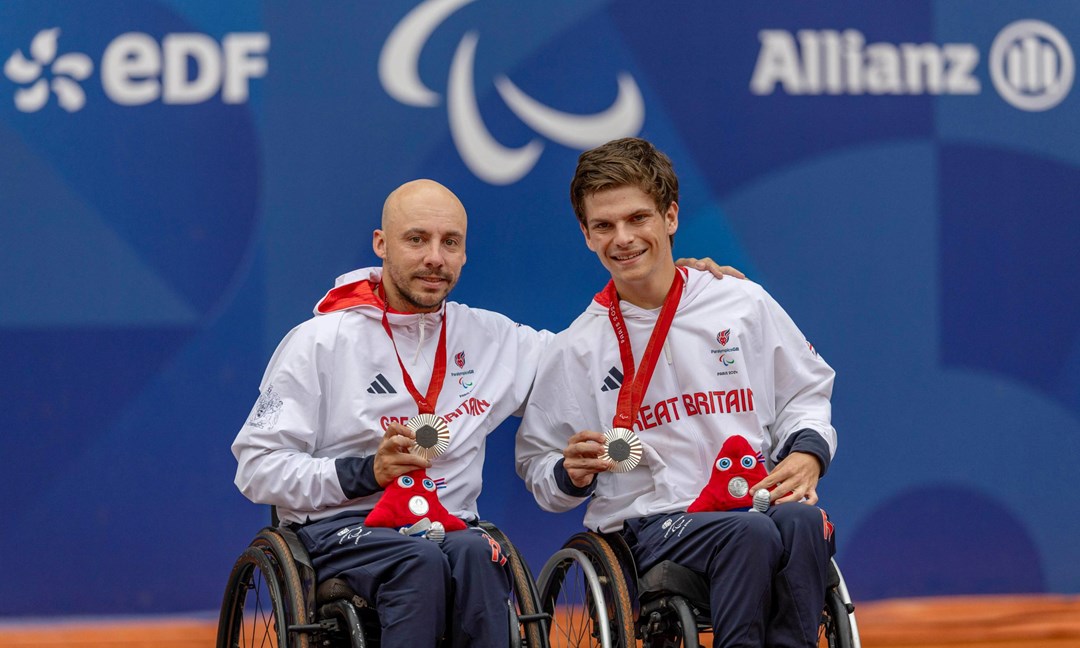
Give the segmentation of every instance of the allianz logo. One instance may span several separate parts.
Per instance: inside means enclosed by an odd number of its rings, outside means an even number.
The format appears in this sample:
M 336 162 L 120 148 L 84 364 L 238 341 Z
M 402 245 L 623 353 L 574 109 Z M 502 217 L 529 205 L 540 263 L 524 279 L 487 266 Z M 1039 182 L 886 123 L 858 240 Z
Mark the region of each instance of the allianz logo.
M 750 83 L 750 91 L 757 95 L 769 95 L 779 91 L 791 95 L 976 95 L 982 91 L 980 80 L 974 75 L 981 57 L 979 49 L 972 43 L 868 43 L 864 34 L 855 28 L 841 31 L 833 30 L 763 30 L 758 33 L 761 45 Z M 1071 47 L 1061 32 L 1048 23 L 1035 20 L 1020 20 L 1007 25 L 996 37 L 990 49 L 989 71 L 993 84 L 1001 97 L 1012 106 L 1025 111 L 1045 111 L 1061 103 L 1071 90 L 1075 73 L 1075 61 Z
M 245 103 L 249 99 L 251 79 L 265 76 L 268 67 L 266 55 L 269 49 L 269 36 L 265 33 L 229 33 L 219 42 L 203 33 L 169 33 L 159 41 L 146 33 L 130 32 L 118 36 L 109 43 L 100 57 L 99 68 L 101 85 L 105 95 L 117 105 L 138 106 L 161 100 L 164 104 L 195 104 L 205 102 L 219 94 L 223 102 L 229 104 Z M 58 105 L 68 112 L 77 112 L 86 105 L 86 95 L 81 83 L 89 79 L 94 71 L 94 62 L 88 54 L 77 52 L 59 54 L 60 28 L 50 28 L 38 32 L 31 41 L 27 54 L 18 49 L 5 60 L 3 74 L 17 86 L 13 102 L 20 112 L 35 113 L 47 105 L 51 96 L 55 94 Z

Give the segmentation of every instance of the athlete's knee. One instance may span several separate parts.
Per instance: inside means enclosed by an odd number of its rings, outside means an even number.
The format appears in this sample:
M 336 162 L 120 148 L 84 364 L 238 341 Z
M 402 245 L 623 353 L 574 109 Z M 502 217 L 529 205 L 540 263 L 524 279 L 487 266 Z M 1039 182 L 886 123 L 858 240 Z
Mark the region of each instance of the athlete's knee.
M 741 525 L 739 531 L 741 536 L 752 541 L 771 546 L 780 546 L 780 534 L 776 524 L 773 523 L 767 516 L 759 514 L 749 514 L 744 516 L 740 516 L 740 521 Z
M 817 507 L 799 503 L 786 503 L 776 507 L 771 516 L 774 523 L 784 538 L 805 535 L 832 535 L 832 526 L 824 512 Z
M 759 514 L 739 515 L 735 521 L 735 527 L 730 540 L 729 546 L 741 554 L 745 560 L 772 565 L 778 561 L 783 551 L 783 545 L 778 529 L 767 516 Z
M 469 530 L 458 536 L 454 551 L 456 561 L 472 565 L 492 564 L 501 565 L 506 563 L 506 557 L 500 544 L 490 534 Z
M 445 578 L 449 572 L 449 565 L 446 557 L 437 543 L 418 538 L 413 541 L 401 543 L 399 559 L 401 564 L 417 574 L 423 574 L 431 578 Z

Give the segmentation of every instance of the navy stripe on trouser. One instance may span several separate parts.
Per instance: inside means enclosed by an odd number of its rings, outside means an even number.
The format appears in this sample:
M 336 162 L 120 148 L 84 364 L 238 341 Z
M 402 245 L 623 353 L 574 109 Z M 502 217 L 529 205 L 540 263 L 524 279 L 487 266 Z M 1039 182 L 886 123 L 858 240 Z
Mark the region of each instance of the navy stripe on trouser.
M 381 645 L 386 648 L 435 647 L 445 634 L 450 638 L 450 646 L 506 646 L 509 635 L 507 602 L 510 591 L 509 567 L 498 544 L 478 527 L 448 533 L 442 545 L 426 539 L 404 536 L 395 529 L 363 527 L 364 516 L 350 513 L 310 523 L 298 529 L 298 534 L 310 553 L 318 581 L 336 577 L 344 579 L 355 592 L 373 604 L 377 611 L 382 629 Z
M 817 633 L 824 602 L 827 568 L 836 546 L 831 527 L 826 533 L 822 509 L 800 503 L 786 503 L 771 507 L 767 514 L 743 511 L 663 514 L 627 520 L 623 531 L 641 574 L 663 560 L 670 560 L 705 575 L 710 583 L 710 605 L 715 647 L 809 647 L 818 645 Z

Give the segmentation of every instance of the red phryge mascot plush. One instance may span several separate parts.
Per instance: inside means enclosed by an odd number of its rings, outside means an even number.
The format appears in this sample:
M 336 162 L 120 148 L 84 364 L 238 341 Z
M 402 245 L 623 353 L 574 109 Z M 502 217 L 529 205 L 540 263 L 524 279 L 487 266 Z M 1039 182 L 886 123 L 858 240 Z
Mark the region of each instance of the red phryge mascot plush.
M 736 435 L 729 438 L 725 441 L 713 464 L 709 480 L 697 499 L 687 508 L 688 512 L 718 511 L 749 509 L 753 504 L 749 489 L 768 475 L 763 456 L 759 451 L 753 449 L 744 437 Z
M 440 523 L 446 532 L 463 530 L 467 527 L 462 520 L 450 514 L 441 503 L 436 494 L 436 483 L 428 477 L 424 469 L 419 469 L 400 476 L 388 485 L 379 501 L 366 518 L 365 525 L 371 527 L 405 528 L 414 526 L 426 520 L 428 524 L 417 528 L 419 532 Z M 437 541 L 441 541 L 441 537 L 419 533 Z

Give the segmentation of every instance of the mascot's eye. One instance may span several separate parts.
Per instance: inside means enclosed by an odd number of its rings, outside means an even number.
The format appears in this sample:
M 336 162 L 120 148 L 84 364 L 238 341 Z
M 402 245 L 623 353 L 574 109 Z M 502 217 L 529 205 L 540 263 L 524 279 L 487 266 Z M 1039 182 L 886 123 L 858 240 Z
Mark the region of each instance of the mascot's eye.
M 413 486 L 414 482 L 413 478 L 406 475 L 404 475 L 398 478 L 398 485 L 404 488 L 409 488 Z
M 729 469 L 732 465 L 731 459 L 726 457 L 722 457 L 716 462 L 716 466 L 718 470 L 725 471 Z
M 434 492 L 435 490 L 435 485 L 434 481 L 429 478 L 425 478 L 422 482 L 424 488 L 429 491 Z
M 753 468 L 756 464 L 756 458 L 751 455 L 744 455 L 741 460 L 741 464 L 744 468 L 749 469 Z

